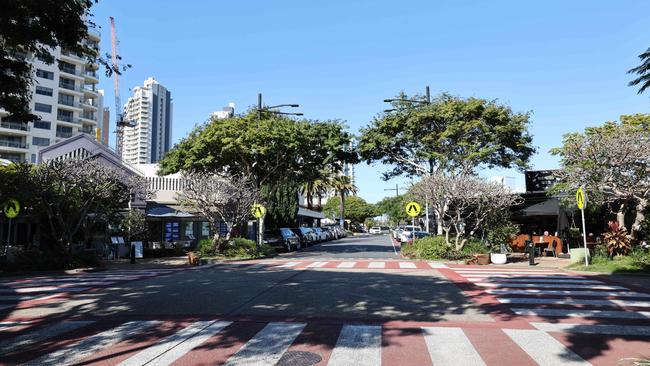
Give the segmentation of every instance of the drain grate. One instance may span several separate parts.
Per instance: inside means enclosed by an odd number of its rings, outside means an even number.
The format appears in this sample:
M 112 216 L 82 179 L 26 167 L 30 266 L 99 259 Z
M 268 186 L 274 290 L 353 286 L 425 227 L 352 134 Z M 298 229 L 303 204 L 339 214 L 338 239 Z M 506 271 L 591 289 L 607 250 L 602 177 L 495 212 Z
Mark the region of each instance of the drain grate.
M 310 366 L 318 363 L 323 359 L 319 355 L 311 352 L 295 351 L 291 351 L 285 353 L 278 362 L 275 366 Z

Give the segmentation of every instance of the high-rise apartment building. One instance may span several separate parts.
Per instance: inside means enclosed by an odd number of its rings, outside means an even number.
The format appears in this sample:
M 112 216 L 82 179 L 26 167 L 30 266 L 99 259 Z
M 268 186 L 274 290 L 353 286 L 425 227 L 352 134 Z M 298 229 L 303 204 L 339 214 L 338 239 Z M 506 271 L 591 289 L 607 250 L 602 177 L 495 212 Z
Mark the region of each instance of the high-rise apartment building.
M 110 128 L 110 112 L 108 107 L 104 107 L 102 113 L 103 119 L 102 117 L 101 137 L 101 141 L 104 145 L 108 146 L 109 144 Z
M 211 114 L 211 118 L 212 117 L 219 119 L 225 119 L 233 117 L 235 112 L 235 104 L 234 102 L 230 102 L 227 107 L 223 107 L 221 111 L 216 111 Z
M 136 87 L 132 90 L 132 95 L 127 101 L 124 107 L 124 121 L 132 123 L 133 127 L 124 127 L 122 135 L 122 159 L 128 163 L 143 164 L 158 162 L 171 149 L 173 107 L 171 93 L 162 85 L 151 77 L 144 81 L 144 85 Z
M 30 106 L 32 113 L 39 116 L 40 120 L 27 123 L 15 122 L 5 110 L 0 110 L 0 158 L 16 162 L 25 161 L 35 163 L 40 149 L 63 139 L 68 138 L 78 133 L 87 133 L 94 136 L 103 108 L 102 97 L 96 87 L 99 81 L 97 70 L 99 65 L 95 63 L 89 64 L 86 57 L 77 55 L 69 51 L 56 48 L 52 53 L 57 61 L 49 65 L 35 58 L 30 61 L 35 71 Z M 99 52 L 100 33 L 93 29 L 89 29 L 87 38 L 82 41 Z

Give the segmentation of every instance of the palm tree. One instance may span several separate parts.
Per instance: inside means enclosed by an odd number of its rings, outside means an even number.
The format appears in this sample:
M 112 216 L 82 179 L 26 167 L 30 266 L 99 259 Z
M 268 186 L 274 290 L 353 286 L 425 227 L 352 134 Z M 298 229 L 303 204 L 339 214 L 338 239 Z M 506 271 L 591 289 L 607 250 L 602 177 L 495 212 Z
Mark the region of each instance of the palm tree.
M 638 94 L 643 93 L 646 89 L 650 87 L 650 47 L 645 52 L 638 56 L 642 61 L 641 65 L 638 66 L 627 71 L 630 74 L 635 74 L 639 75 L 637 78 L 629 82 L 627 86 L 633 86 L 640 85 L 638 92 Z
M 305 183 L 304 182 L 301 188 L 302 193 L 306 196 L 307 206 L 308 209 L 312 209 L 312 202 L 313 194 L 316 190 L 315 185 L 315 181 L 309 181 Z
M 348 176 L 340 175 L 332 178 L 331 183 L 332 188 L 336 191 L 340 198 L 340 204 L 339 208 L 340 218 L 340 224 L 343 229 L 344 227 L 344 216 L 345 210 L 344 205 L 345 201 L 345 197 L 351 193 L 355 195 L 357 191 L 357 187 L 353 184 Z
M 327 179 L 318 179 L 313 182 L 314 193 L 315 192 L 318 198 L 318 210 L 322 209 L 322 201 L 323 195 L 331 189 L 333 188 L 331 182 L 331 180 Z

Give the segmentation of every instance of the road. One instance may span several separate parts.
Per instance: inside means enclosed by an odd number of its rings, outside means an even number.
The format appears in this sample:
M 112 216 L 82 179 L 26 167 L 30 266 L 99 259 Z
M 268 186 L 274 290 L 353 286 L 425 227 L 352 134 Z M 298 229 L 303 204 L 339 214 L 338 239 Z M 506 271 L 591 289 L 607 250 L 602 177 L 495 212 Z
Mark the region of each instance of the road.
M 289 253 L 274 259 L 176 269 L 116 270 L 72 276 L 50 276 L 3 281 L 0 285 L 0 364 L 160 365 L 165 364 L 188 365 L 222 364 L 233 365 L 538 365 L 617 365 L 622 358 L 639 356 L 650 349 L 650 295 L 647 291 L 593 277 L 587 277 L 555 270 L 522 267 L 481 267 L 406 260 L 395 255 L 387 236 L 346 239 L 317 246 L 297 253 Z

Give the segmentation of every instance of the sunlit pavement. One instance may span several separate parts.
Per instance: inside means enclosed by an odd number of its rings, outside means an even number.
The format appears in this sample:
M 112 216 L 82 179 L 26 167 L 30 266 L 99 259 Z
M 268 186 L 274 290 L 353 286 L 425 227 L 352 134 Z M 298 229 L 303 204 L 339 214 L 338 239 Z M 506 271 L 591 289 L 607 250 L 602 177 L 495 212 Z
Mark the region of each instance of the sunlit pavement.
M 60 365 L 65 364 L 122 364 L 335 365 L 588 365 L 618 365 L 620 359 L 650 354 L 650 293 L 645 289 L 610 281 L 600 276 L 582 276 L 552 269 L 467 266 L 385 257 L 380 237 L 347 239 L 346 247 L 357 243 L 365 249 L 356 258 L 350 248 L 334 254 L 329 246 L 313 247 L 308 255 L 295 253 L 275 259 L 214 265 L 187 269 L 133 270 L 3 281 L 0 288 L 0 364 Z M 371 250 L 376 245 L 378 254 Z

